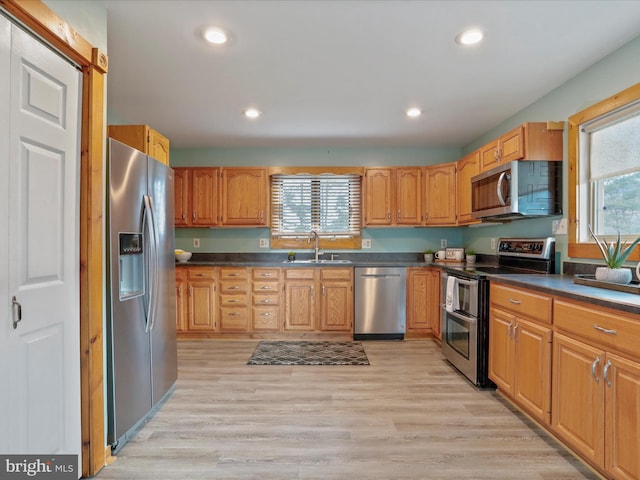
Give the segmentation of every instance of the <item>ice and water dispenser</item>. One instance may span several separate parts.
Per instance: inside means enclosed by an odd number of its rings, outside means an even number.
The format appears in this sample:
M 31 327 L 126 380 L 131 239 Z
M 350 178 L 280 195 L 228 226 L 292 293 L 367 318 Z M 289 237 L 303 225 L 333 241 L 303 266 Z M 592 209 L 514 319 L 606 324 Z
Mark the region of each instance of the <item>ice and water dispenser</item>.
M 141 233 L 119 233 L 119 287 L 119 297 L 121 301 L 137 297 L 144 294 L 144 266 L 143 243 L 143 237 Z

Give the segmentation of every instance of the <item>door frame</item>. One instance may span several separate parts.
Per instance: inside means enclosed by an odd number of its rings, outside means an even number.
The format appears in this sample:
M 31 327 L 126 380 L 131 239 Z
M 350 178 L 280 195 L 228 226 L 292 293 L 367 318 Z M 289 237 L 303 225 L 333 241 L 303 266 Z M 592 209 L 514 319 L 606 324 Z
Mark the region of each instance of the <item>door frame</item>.
M 0 7 L 54 48 L 78 64 L 81 68 L 83 78 L 82 93 L 80 176 L 80 351 L 82 450 L 82 477 L 94 476 L 106 463 L 111 461 L 110 449 L 105 444 L 104 406 L 103 269 L 103 220 L 105 133 L 105 75 L 108 70 L 108 57 L 104 52 L 94 47 L 40 0 L 0 0 Z

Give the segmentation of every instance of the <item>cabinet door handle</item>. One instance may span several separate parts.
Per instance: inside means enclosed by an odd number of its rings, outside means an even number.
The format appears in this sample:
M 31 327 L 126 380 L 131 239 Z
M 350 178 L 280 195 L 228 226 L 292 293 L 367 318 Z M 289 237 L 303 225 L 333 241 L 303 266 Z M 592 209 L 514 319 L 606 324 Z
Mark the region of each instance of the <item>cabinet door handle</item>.
M 609 359 L 605 365 L 603 372 L 603 376 L 607 386 L 610 387 L 611 387 L 611 383 L 608 377 L 608 372 L 612 365 L 610 360 Z
M 239 288 L 239 286 L 232 286 L 227 288 L 230 290 L 238 290 Z
M 509 325 L 508 323 L 508 337 L 513 339 L 511 330 L 514 322 L 513 321 L 510 321 Z
M 597 383 L 599 383 L 599 377 L 597 376 L 596 369 L 600 361 L 600 359 L 601 358 L 597 357 L 596 358 L 592 363 L 591 371 L 592 375 L 592 376 L 596 382 Z
M 262 286 L 261 289 L 264 290 L 272 290 L 275 288 L 272 286 Z
M 264 313 L 262 313 L 259 315 L 267 317 L 272 316 L 272 313 L 268 312 Z
M 264 299 L 266 300 L 262 300 L 261 303 L 268 304 L 272 302 L 272 300 L 268 299 Z
M 228 315 L 226 316 L 237 316 L 241 314 L 237 312 L 230 312 L 226 314 Z
M 514 341 L 518 342 L 517 335 L 517 330 L 519 326 L 517 323 L 516 323 L 513 328 L 513 337 Z
M 391 219 L 391 214 L 389 210 L 387 213 L 387 220 L 390 221 Z
M 192 219 L 195 220 L 196 220 L 196 213 L 194 210 L 192 213 Z
M 195 276 L 198 277 L 205 277 L 208 275 L 201 273 L 196 273 Z
M 520 305 L 522 302 L 518 300 L 512 299 L 510 297 L 509 302 L 516 305 Z
M 593 328 L 597 330 L 606 334 L 612 335 L 616 335 L 617 333 L 617 331 L 613 329 L 608 329 L 600 326 L 596 324 L 593 324 Z
M 274 275 L 271 273 L 263 273 L 259 276 L 266 277 L 271 277 Z
M 402 211 L 398 210 L 397 217 L 398 220 L 401 220 L 402 216 L 401 218 L 401 212 Z
M 229 303 L 237 303 L 240 301 L 236 299 L 230 299 L 226 301 Z
M 325 296 L 325 291 L 326 293 L 325 286 L 326 285 L 322 285 L 322 293 L 321 291 L 322 296 Z

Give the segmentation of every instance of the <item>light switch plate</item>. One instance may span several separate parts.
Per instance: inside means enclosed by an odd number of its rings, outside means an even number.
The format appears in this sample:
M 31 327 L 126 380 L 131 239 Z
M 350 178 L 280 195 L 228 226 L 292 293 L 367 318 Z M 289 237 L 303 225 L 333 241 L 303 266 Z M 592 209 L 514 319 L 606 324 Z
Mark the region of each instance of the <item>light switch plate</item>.
M 362 239 L 362 248 L 371 248 L 371 239 Z
M 200 248 L 200 239 L 198 238 L 194 238 L 193 241 L 193 247 L 196 248 Z
M 268 248 L 269 246 L 269 240 L 265 238 L 261 238 L 259 241 L 259 248 Z

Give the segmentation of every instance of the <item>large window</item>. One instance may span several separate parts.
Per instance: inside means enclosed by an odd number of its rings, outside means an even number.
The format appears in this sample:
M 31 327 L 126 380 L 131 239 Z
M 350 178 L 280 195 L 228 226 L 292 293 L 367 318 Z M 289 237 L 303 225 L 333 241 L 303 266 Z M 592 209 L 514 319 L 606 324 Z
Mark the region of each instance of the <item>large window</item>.
M 599 258 L 589 234 L 589 225 L 599 235 L 612 238 L 620 232 L 623 238 L 634 239 L 640 235 L 640 84 L 572 116 L 569 120 L 570 127 L 569 144 L 570 177 L 569 218 L 569 255 L 573 257 Z
M 278 174 L 271 177 L 271 210 L 272 214 L 271 223 L 272 246 L 290 248 L 304 248 L 311 231 L 317 232 L 323 248 L 359 248 L 361 229 L 361 176 L 353 174 L 343 175 L 329 174 L 315 175 L 307 174 L 285 175 Z

